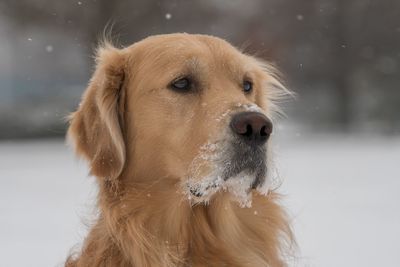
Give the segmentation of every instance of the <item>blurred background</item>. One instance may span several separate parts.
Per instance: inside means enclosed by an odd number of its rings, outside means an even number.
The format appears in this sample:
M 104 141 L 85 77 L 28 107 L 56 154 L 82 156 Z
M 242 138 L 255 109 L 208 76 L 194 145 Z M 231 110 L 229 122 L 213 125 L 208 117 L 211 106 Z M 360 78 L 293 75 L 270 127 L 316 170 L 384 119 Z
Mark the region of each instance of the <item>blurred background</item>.
M 288 117 L 282 120 L 277 128 L 276 152 L 283 182 L 279 190 L 285 195 L 299 244 L 299 254 L 293 261 L 292 266 L 400 266 L 398 255 L 400 234 L 400 177 L 398 167 L 400 160 L 400 3 L 396 0 L 311 0 L 305 1 L 283 0 L 169 0 L 123 0 L 113 1 L 99 0 L 61 1 L 39 0 L 0 0 L 0 245 L 4 266 L 55 266 L 61 263 L 73 245 L 80 242 L 85 235 L 84 218 L 93 208 L 95 192 L 94 180 L 87 177 L 87 166 L 74 160 L 73 152 L 64 145 L 65 116 L 76 108 L 94 67 L 93 52 L 106 26 L 112 24 L 114 38 L 124 47 L 150 35 L 177 32 L 200 33 L 219 36 L 250 53 L 275 63 L 284 75 L 287 86 L 297 94 L 297 98 L 283 104 Z

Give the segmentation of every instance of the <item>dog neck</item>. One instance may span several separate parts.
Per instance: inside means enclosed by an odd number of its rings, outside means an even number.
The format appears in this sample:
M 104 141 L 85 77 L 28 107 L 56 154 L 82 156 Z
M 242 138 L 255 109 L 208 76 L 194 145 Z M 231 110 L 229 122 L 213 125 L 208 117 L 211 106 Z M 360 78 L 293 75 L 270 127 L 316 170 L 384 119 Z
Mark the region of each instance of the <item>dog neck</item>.
M 178 182 L 165 180 L 151 186 L 139 185 L 127 186 L 123 188 L 136 188 L 130 191 L 111 192 L 109 187 L 102 185 L 99 203 L 100 213 L 99 220 L 87 239 L 81 257 L 100 258 L 93 256 L 93 253 L 102 253 L 102 259 L 112 262 L 119 262 L 117 266 L 150 266 L 155 267 L 168 266 L 194 266 L 285 266 L 281 248 L 291 241 L 291 233 L 284 213 L 277 203 L 278 195 L 274 193 L 264 196 L 254 193 L 252 208 L 242 208 L 232 201 L 228 193 L 218 192 L 209 204 L 199 204 L 192 207 L 186 196 L 178 192 Z M 105 248 L 97 246 L 104 246 L 105 242 L 109 246 Z M 89 266 L 97 266 L 91 262 Z

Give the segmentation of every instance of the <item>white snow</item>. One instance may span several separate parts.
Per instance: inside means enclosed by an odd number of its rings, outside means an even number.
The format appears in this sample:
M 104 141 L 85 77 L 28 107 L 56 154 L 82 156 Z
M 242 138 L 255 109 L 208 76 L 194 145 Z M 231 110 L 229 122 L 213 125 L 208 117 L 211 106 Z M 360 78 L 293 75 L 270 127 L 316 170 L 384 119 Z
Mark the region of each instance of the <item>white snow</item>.
M 278 140 L 275 151 L 279 172 L 284 184 L 278 190 L 285 195 L 284 203 L 289 208 L 300 249 L 299 258 L 289 266 L 343 267 L 370 266 L 400 267 L 400 260 L 398 256 L 400 235 L 400 140 L 392 138 L 349 138 L 341 136 L 325 137 L 307 137 L 303 134 L 292 139 Z M 59 140 L 52 141 L 43 140 L 24 142 L 0 142 L 0 237 L 1 266 L 61 266 L 70 249 L 76 244 L 81 242 L 86 232 L 85 224 L 94 216 L 93 208 L 96 192 L 93 178 L 87 177 L 87 169 L 84 163 L 75 160 L 72 152 Z
M 89 223 L 94 214 L 93 207 L 96 191 L 93 178 L 86 177 L 88 172 L 84 163 L 74 159 L 71 151 L 60 140 L 49 141 L 11 142 L 13 143 L 0 142 L 0 249 L 1 261 L 0 266 L 11 266 L 15 267 L 32 266 L 61 266 L 71 248 L 82 240 L 86 233 L 85 224 Z
M 283 142 L 278 155 L 280 174 L 284 179 L 283 186 L 278 190 L 285 194 L 286 203 L 292 214 L 295 231 L 301 251 L 300 256 L 292 266 L 339 267 L 371 267 L 375 266 L 396 267 L 400 266 L 399 246 L 400 234 L 400 140 L 387 137 L 377 138 L 364 138 L 340 136 L 331 138 L 327 137 L 322 138 L 312 137 L 308 139 L 302 137 L 290 142 Z
M 233 194 L 234 198 L 242 208 L 250 208 L 252 204 L 252 193 L 249 189 L 255 178 L 253 176 L 255 175 L 250 175 L 245 172 L 240 173 L 234 177 L 229 178 L 223 185 L 222 188 L 223 190 L 228 191 L 232 194 Z
M 252 112 L 256 112 L 265 113 L 258 105 L 254 104 L 245 104 L 239 103 L 235 106 L 241 108 L 242 108 L 247 111 Z
M 244 171 L 225 181 L 223 178 L 224 171 L 228 168 L 228 164 L 225 159 L 230 155 L 225 149 L 226 139 L 214 142 L 209 142 L 200 147 L 200 153 L 193 161 L 189 169 L 187 180 L 183 181 L 183 192 L 192 203 L 194 206 L 201 202 L 207 204 L 216 192 L 221 191 L 230 192 L 232 195 L 234 200 L 242 207 L 251 207 L 252 193 L 248 191 L 255 179 L 254 174 L 249 174 Z

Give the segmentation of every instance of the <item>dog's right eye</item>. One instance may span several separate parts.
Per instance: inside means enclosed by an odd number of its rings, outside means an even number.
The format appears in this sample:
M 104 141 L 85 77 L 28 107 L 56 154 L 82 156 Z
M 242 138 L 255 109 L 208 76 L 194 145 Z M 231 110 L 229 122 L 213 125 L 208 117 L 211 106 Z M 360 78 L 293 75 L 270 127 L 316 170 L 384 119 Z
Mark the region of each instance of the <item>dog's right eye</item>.
M 191 89 L 192 85 L 192 84 L 189 78 L 183 77 L 185 78 L 181 78 L 172 82 L 170 86 L 173 89 L 180 91 L 189 91 Z

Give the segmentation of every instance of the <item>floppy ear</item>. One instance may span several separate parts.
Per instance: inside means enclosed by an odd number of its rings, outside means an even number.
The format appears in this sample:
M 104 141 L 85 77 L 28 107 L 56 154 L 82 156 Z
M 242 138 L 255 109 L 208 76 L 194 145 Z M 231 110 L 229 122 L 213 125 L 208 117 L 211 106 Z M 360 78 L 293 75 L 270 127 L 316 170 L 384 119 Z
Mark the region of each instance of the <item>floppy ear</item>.
M 284 102 L 290 98 L 296 97 L 293 92 L 286 88 L 282 81 L 280 73 L 272 64 L 257 58 L 254 58 L 258 64 L 262 69 L 265 75 L 265 81 L 264 100 L 268 100 L 268 110 L 274 118 L 277 115 L 286 116 L 282 110 L 278 105 Z
M 123 51 L 106 44 L 98 49 L 96 60 L 97 64 L 96 69 L 86 90 L 82 98 L 78 110 L 71 115 L 68 137 L 74 142 L 77 154 L 82 155 L 89 161 L 91 173 L 97 177 L 115 178 L 122 172 L 125 161 L 125 146 L 123 133 L 124 109 L 124 96 L 125 94 L 123 86 L 125 77 L 125 57 Z

